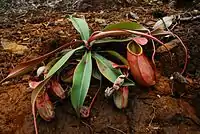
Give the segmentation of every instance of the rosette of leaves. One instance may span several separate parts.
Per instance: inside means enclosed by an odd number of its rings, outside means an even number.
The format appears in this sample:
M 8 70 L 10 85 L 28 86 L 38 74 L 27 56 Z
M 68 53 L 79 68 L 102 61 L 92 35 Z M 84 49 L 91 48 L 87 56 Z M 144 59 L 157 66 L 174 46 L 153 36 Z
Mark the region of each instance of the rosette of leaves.
M 128 61 L 124 58 L 123 54 L 120 54 L 120 49 L 113 49 L 113 47 L 123 48 L 125 46 L 116 46 L 119 44 L 126 44 L 131 41 L 134 41 L 139 44 L 144 45 L 147 43 L 148 39 L 153 40 L 163 45 L 163 43 L 155 37 L 151 35 L 149 30 L 141 25 L 135 22 L 124 22 L 116 24 L 112 24 L 107 26 L 101 31 L 94 31 L 92 34 L 84 18 L 76 18 L 69 15 L 69 19 L 72 23 L 74 27 L 80 35 L 81 39 L 75 40 L 60 47 L 51 52 L 46 54 L 42 56 L 20 64 L 14 68 L 6 78 L 1 81 L 2 82 L 6 80 L 23 74 L 30 71 L 40 63 L 56 53 L 63 52 L 60 56 L 53 58 L 57 60 L 55 60 L 49 65 L 43 80 L 40 81 L 32 92 L 31 98 L 32 110 L 34 120 L 35 130 L 38 134 L 36 122 L 36 112 L 35 107 L 37 98 L 39 94 L 46 93 L 46 88 L 45 87 L 54 76 L 59 76 L 58 74 L 67 67 L 74 58 L 78 61 L 74 70 L 72 80 L 72 87 L 70 90 L 70 96 L 72 105 L 76 112 L 79 117 L 80 115 L 80 111 L 83 106 L 90 85 L 92 74 L 95 74 L 93 70 L 98 70 L 106 79 L 112 83 L 114 83 L 117 78 L 129 69 Z M 127 77 L 126 77 L 122 87 L 135 86 L 134 82 Z M 113 43 L 116 45 L 109 47 Z M 67 49 L 70 45 L 72 49 Z M 115 61 L 119 61 L 116 65 Z M 94 69 L 95 66 L 98 69 Z

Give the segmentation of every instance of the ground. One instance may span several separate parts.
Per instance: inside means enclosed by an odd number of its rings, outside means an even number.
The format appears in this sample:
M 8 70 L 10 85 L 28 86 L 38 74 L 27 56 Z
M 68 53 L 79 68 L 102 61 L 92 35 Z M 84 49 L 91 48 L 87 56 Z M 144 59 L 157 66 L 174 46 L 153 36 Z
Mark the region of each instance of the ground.
M 199 107 L 200 99 L 200 54 L 200 20 L 190 20 L 186 22 L 179 22 L 173 30 L 173 32 L 179 35 L 188 48 L 189 52 L 189 64 L 184 74 L 190 82 L 186 85 L 174 83 L 174 93 L 172 96 L 169 77 L 174 71 L 180 71 L 183 66 L 184 59 L 184 55 L 182 47 L 177 47 L 171 50 L 174 55 L 173 60 L 173 67 L 169 63 L 168 54 L 156 55 L 158 78 L 156 86 L 149 88 L 144 88 L 138 87 L 131 90 L 129 96 L 129 103 L 127 108 L 119 111 L 114 105 L 112 99 L 106 99 L 104 96 L 104 89 L 101 90 L 93 107 L 89 118 L 83 119 L 78 119 L 70 103 L 69 98 L 63 101 L 55 104 L 56 110 L 56 118 L 50 122 L 46 122 L 39 118 L 38 119 L 39 133 L 44 134 L 59 134 L 64 133 L 71 134 L 86 133 L 105 134 L 124 133 L 128 134 L 137 133 L 147 133 L 186 134 L 196 134 L 200 133 L 200 105 Z M 155 12 L 161 11 L 167 15 L 189 12 L 195 10 L 200 10 L 200 4 L 186 9 L 176 9 L 172 8 L 167 5 L 152 4 L 142 4 L 130 7 L 124 7 L 128 3 L 116 6 L 114 9 L 102 9 L 106 5 L 103 1 L 98 5 L 98 1 L 94 1 L 90 4 L 92 11 L 76 12 L 72 12 L 62 9 L 48 10 L 44 9 L 38 10 L 33 10 L 20 14 L 13 14 L 9 13 L 1 16 L 0 25 L 0 31 L 1 45 L 3 38 L 28 47 L 28 50 L 19 55 L 5 50 L 1 47 L 0 52 L 0 80 L 7 76 L 9 70 L 19 63 L 39 56 L 52 50 L 61 45 L 79 37 L 76 32 L 72 27 L 70 22 L 64 16 L 74 13 L 77 16 L 84 15 L 92 30 L 99 30 L 107 24 L 125 21 L 132 21 L 135 19 L 130 16 L 130 12 L 137 14 L 139 18 L 137 21 L 149 27 L 158 19 L 153 16 Z M 5 134 L 29 134 L 34 133 L 33 119 L 31 111 L 30 97 L 31 93 L 27 83 L 32 74 L 30 73 L 5 82 L 0 88 L 0 103 L 1 107 L 0 114 L 0 133 Z M 93 87 L 90 92 L 90 96 L 94 94 L 98 87 Z M 97 6 L 98 11 L 94 11 L 95 6 Z

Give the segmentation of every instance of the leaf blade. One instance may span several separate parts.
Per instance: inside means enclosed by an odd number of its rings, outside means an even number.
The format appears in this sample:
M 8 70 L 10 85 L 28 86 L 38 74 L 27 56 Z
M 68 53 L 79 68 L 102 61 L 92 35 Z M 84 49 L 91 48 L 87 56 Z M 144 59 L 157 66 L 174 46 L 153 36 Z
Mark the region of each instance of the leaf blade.
M 77 66 L 74 72 L 73 81 L 73 83 L 71 93 L 71 100 L 72 104 L 78 115 L 79 117 L 80 115 L 80 109 L 83 105 L 85 99 L 89 88 L 92 72 L 92 67 L 91 52 L 89 51 L 88 53 L 86 52 L 79 64 Z
M 11 71 L 8 75 L 7 77 L 0 81 L 1 84 L 4 81 L 8 79 L 13 78 L 17 76 L 21 75 L 28 72 L 32 69 L 37 65 L 53 54 L 56 53 L 61 50 L 69 46 L 74 45 L 80 44 L 83 42 L 81 41 L 76 41 L 74 42 L 68 43 L 56 49 L 55 50 L 48 53 L 44 55 L 34 59 L 28 61 L 20 64 L 18 65 L 12 70 Z
M 96 61 L 97 66 L 102 75 L 107 78 L 110 82 L 114 83 L 117 78 L 121 75 L 122 75 L 122 73 L 120 69 L 113 68 L 112 64 L 114 63 L 108 60 L 102 56 L 96 53 L 93 53 L 92 56 Z M 133 86 L 136 84 L 133 81 L 127 78 L 126 77 L 124 84 L 121 86 Z
M 96 53 L 92 53 L 94 54 L 92 55 L 95 60 L 96 60 L 97 66 L 99 69 L 99 70 L 103 75 L 105 77 L 111 82 L 114 83 L 115 81 L 118 77 L 119 76 L 122 74 L 120 70 L 121 69 L 116 69 L 112 67 L 112 62 L 108 60 L 102 56 Z
M 50 79 L 52 77 L 50 77 L 46 79 L 41 82 L 33 91 L 31 95 L 31 98 L 32 112 L 34 120 L 34 125 L 36 133 L 37 134 L 38 132 L 37 126 L 36 117 L 35 105 L 37 97 L 42 90 L 45 91 L 44 87 Z
M 174 22 L 172 22 L 174 18 L 174 16 L 172 15 L 170 16 L 166 16 L 161 19 L 155 23 L 155 26 L 154 24 L 153 29 L 159 29 L 157 28 L 163 29 L 168 28 L 170 26 L 172 26 L 170 25 Z
M 69 19 L 72 23 L 76 30 L 79 32 L 82 39 L 83 40 L 88 40 L 90 35 L 90 30 L 86 21 L 84 20 L 86 19 L 76 18 L 71 15 L 70 14 Z
M 129 66 L 129 64 L 127 60 L 126 61 L 126 57 L 125 59 L 122 55 L 115 51 L 111 50 L 107 50 L 105 51 L 101 51 L 99 52 L 104 52 L 108 53 L 113 56 L 117 58 L 125 65 Z
M 103 29 L 103 31 L 116 30 L 133 30 L 144 31 L 148 31 L 148 29 L 143 26 L 142 25 L 135 22 L 120 22 L 122 23 L 112 24 L 111 24 L 107 26 Z
M 73 54 L 74 52 L 83 48 L 85 47 L 83 46 L 81 46 L 77 48 L 70 51 L 64 55 L 61 59 L 57 61 L 54 65 L 49 71 L 47 75 L 47 77 L 50 77 L 51 76 L 61 68 Z

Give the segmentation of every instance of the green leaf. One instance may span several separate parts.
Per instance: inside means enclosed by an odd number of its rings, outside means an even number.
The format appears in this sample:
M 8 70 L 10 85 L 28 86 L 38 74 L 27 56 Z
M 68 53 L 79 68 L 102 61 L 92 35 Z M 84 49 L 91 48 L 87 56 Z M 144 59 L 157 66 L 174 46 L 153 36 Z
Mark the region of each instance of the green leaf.
M 135 84 L 131 79 L 127 78 L 126 78 L 123 85 L 121 86 L 135 86 Z
M 96 79 L 101 80 L 102 78 L 101 79 L 102 76 L 98 69 L 99 68 L 93 68 L 92 72 L 92 76 Z
M 57 61 L 55 65 L 50 69 L 47 75 L 47 77 L 50 77 L 51 76 L 61 68 L 73 54 L 74 52 L 83 48 L 85 47 L 83 46 L 81 46 L 77 48 L 70 51 L 64 55 L 61 59 Z
M 90 30 L 86 21 L 84 20 L 86 19 L 76 18 L 70 15 L 69 18 L 69 19 L 72 23 L 76 30 L 79 32 L 82 39 L 83 40 L 88 40 L 90 35 Z
M 102 75 L 107 78 L 110 82 L 114 83 L 117 78 L 121 75 L 122 75 L 122 73 L 120 69 L 113 68 L 112 64 L 114 63 L 108 60 L 102 56 L 96 53 L 93 53 L 92 56 L 96 61 L 98 68 Z M 123 85 L 124 86 L 133 86 L 136 84 L 131 80 L 129 79 L 125 79 L 125 81 Z
M 113 83 L 115 82 L 115 80 L 123 73 L 119 70 L 121 69 L 116 69 L 112 67 L 113 62 L 110 61 L 100 55 L 96 53 L 92 53 L 94 54 L 92 55 L 94 59 L 95 59 L 99 70 L 103 75 L 105 77 L 110 81 Z
M 113 56 L 117 58 L 125 65 L 129 66 L 129 64 L 127 60 L 125 59 L 127 58 L 125 58 L 117 52 L 115 51 L 110 50 L 106 51 L 101 51 L 99 52 L 104 52 L 108 53 Z
M 127 42 L 132 40 L 132 38 L 128 38 L 126 39 L 106 39 L 96 40 L 92 43 L 95 44 L 111 43 L 113 42 L 118 43 L 123 42 Z
M 73 81 L 73 83 L 71 91 L 71 100 L 72 104 L 78 115 L 79 117 L 80 115 L 80 109 L 83 105 L 85 99 L 90 85 L 90 83 L 92 72 L 92 65 L 91 52 L 89 51 L 88 53 L 86 52 L 79 64 L 77 66 L 74 72 Z
M 142 25 L 135 22 L 120 22 L 122 23 L 112 24 L 111 24 L 107 26 L 103 29 L 103 31 L 116 30 L 131 30 L 144 31 L 148 31 L 148 29 L 143 26 Z

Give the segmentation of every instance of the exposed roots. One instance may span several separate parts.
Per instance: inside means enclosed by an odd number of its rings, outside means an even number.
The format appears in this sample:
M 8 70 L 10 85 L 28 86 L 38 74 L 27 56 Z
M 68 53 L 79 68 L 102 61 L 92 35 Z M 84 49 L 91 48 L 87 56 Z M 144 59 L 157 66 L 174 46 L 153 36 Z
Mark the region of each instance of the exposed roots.
M 107 127 L 119 132 L 123 134 L 127 134 L 121 130 L 114 127 L 108 125 Z
M 182 41 L 178 35 L 174 34 L 173 34 L 180 42 L 183 47 L 185 51 L 185 63 L 183 68 L 181 72 L 182 75 L 185 71 L 188 63 L 188 52 L 187 48 Z

